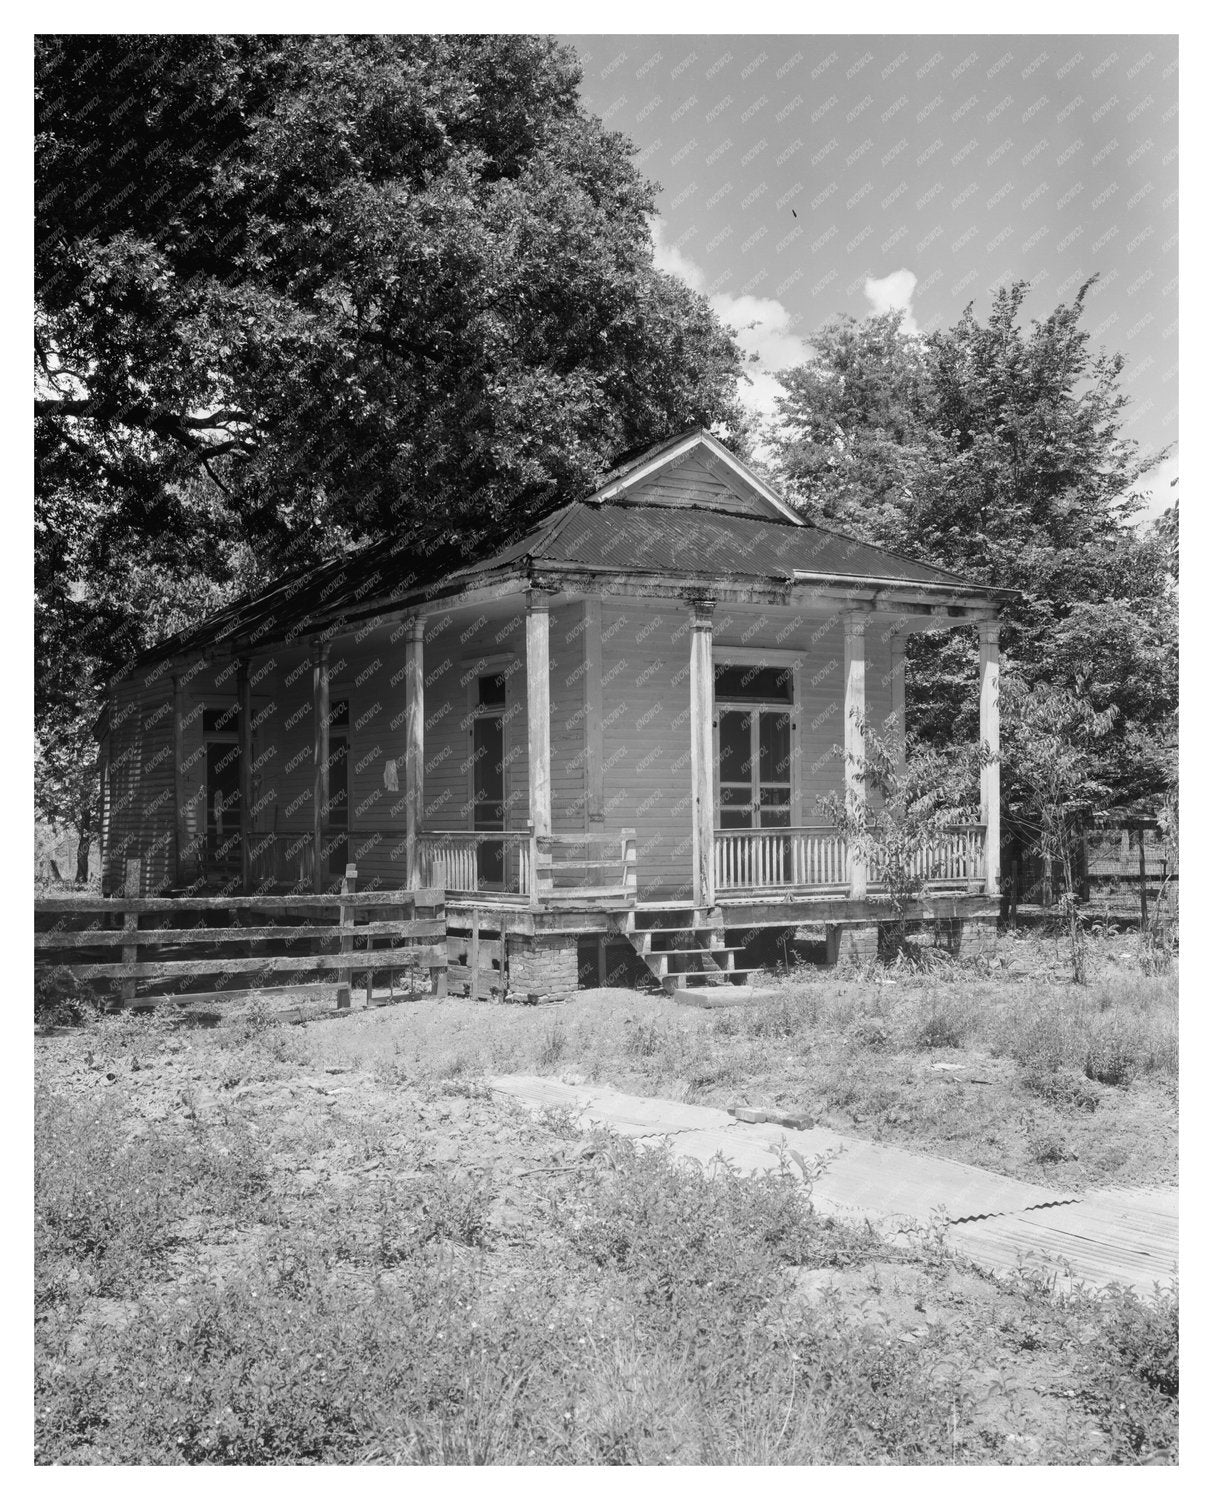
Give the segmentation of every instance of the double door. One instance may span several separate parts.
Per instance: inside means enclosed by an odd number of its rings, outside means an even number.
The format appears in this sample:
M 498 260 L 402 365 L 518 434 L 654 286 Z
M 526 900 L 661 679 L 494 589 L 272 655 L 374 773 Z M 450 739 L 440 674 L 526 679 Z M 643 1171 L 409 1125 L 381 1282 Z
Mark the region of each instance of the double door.
M 718 714 L 718 755 L 719 825 L 723 829 L 748 829 L 790 827 L 792 800 L 792 723 L 790 706 L 755 706 L 743 708 L 720 707 Z

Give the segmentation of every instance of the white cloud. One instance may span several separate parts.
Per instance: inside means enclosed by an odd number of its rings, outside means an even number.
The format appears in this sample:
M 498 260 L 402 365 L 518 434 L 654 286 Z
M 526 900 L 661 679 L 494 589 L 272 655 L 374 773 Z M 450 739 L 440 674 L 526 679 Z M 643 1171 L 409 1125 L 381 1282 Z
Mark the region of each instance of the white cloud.
M 705 296 L 720 320 L 736 330 L 738 343 L 744 354 L 758 357 L 745 366 L 751 385 L 740 388 L 743 402 L 765 420 L 774 415 L 774 398 L 783 392 L 775 377 L 775 372 L 806 362 L 810 349 L 791 329 L 792 314 L 778 299 L 747 294 L 736 296 L 724 291 L 708 292 L 706 273 L 695 261 L 665 239 L 664 223 L 656 216 L 651 224 L 656 268 L 676 276 Z
M 911 304 L 917 281 L 915 273 L 903 267 L 883 278 L 869 278 L 865 280 L 864 291 L 875 316 L 892 311 L 901 311 L 904 315 L 902 325 L 903 331 L 909 334 L 916 334 L 920 331 L 915 320 Z
M 1157 518 L 1178 499 L 1179 489 L 1174 483 L 1178 476 L 1178 455 L 1172 454 L 1141 480 L 1137 489 L 1145 498 L 1145 504 L 1137 519 L 1138 524 Z

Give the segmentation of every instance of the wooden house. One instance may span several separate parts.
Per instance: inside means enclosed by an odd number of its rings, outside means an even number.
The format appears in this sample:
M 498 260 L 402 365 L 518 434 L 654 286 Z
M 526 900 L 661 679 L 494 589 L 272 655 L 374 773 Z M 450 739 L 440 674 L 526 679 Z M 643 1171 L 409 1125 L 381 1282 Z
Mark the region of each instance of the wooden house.
M 352 861 L 361 888 L 444 887 L 452 922 L 477 915 L 508 939 L 511 984 L 546 991 L 575 984 L 578 939 L 627 943 L 668 988 L 740 972 L 734 952 L 755 928 L 824 923 L 831 951 L 872 951 L 880 908 L 862 861 L 817 812 L 817 798 L 832 791 L 863 798 L 840 753 L 862 757 L 858 718 L 904 720 L 904 647 L 908 632 L 978 624 L 981 737 L 998 750 L 998 591 L 804 522 L 767 483 L 706 432 L 694 431 L 619 462 L 598 490 L 547 515 L 509 545 L 474 554 L 397 537 L 289 578 L 134 661 L 113 683 L 100 729 L 105 889 L 118 890 L 128 858 L 139 857 L 144 891 L 330 889 Z M 994 917 L 999 895 L 998 762 L 983 771 L 980 824 L 956 825 L 931 857 L 929 894 L 916 915 L 953 924 Z

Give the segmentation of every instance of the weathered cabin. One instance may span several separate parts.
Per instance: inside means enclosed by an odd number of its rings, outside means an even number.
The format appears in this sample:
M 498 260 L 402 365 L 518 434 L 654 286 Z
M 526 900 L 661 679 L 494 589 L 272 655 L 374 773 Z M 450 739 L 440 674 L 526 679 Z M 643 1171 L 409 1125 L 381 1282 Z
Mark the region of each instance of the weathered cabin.
M 508 938 L 511 984 L 546 991 L 576 985 L 578 938 L 626 941 L 668 988 L 740 972 L 728 933 L 823 923 L 830 951 L 872 952 L 879 910 L 862 861 L 816 811 L 821 794 L 863 795 L 840 753 L 862 757 L 857 719 L 905 721 L 904 645 L 909 632 L 978 624 L 981 738 L 998 750 L 998 604 L 1005 594 L 804 522 L 763 480 L 710 435 L 697 430 L 620 462 L 597 491 L 555 510 L 509 546 L 468 557 L 392 539 L 293 577 L 162 644 L 115 679 L 99 727 L 103 773 L 103 867 L 106 892 L 119 890 L 128 858 L 141 860 L 142 894 L 210 888 L 249 892 L 332 889 L 352 861 L 361 889 L 443 886 L 453 920 L 479 912 Z M 931 858 L 929 894 L 916 915 L 952 924 L 993 918 L 999 898 L 998 763 L 982 772 L 980 822 L 951 829 Z

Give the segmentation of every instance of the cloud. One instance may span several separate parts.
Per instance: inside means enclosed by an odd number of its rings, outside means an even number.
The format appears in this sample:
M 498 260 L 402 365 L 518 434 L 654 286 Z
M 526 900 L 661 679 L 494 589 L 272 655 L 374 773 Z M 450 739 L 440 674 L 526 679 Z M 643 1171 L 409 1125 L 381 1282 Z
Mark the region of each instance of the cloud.
M 1179 489 L 1175 482 L 1178 477 L 1178 455 L 1173 453 L 1166 458 L 1139 482 L 1137 489 L 1146 501 L 1136 519 L 1139 524 L 1155 519 L 1178 499 Z
M 911 302 L 918 278 L 913 272 L 903 267 L 883 278 L 870 278 L 865 279 L 864 292 L 875 316 L 892 311 L 901 311 L 904 315 L 902 325 L 903 331 L 909 334 L 917 334 L 919 329 L 914 317 Z
M 708 292 L 707 275 L 695 261 L 665 239 L 665 226 L 658 216 L 651 221 L 654 261 L 658 269 L 678 277 L 694 290 L 706 296 L 710 306 L 722 322 L 736 330 L 737 342 L 746 356 L 756 355 L 756 361 L 745 366 L 751 385 L 741 387 L 741 400 L 765 420 L 774 415 L 774 398 L 783 392 L 775 377 L 775 372 L 806 362 L 811 354 L 807 344 L 792 331 L 792 314 L 778 299 L 747 294 L 737 296 L 721 291 Z

